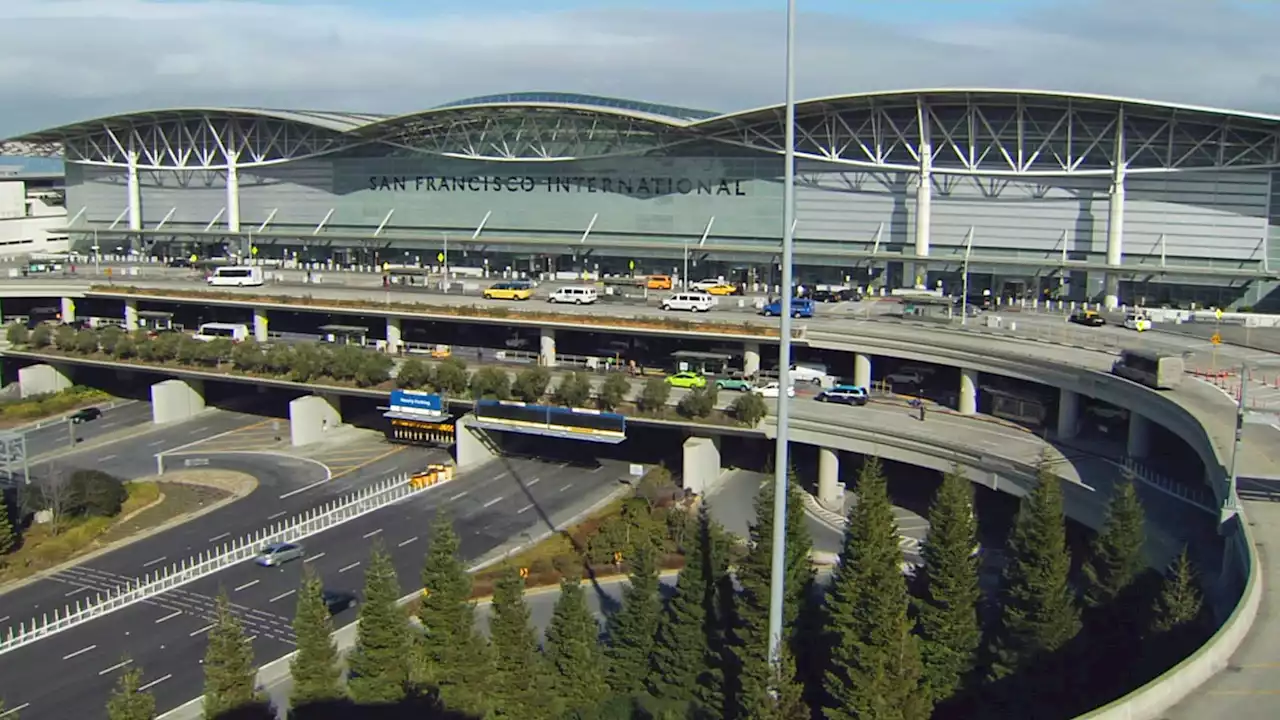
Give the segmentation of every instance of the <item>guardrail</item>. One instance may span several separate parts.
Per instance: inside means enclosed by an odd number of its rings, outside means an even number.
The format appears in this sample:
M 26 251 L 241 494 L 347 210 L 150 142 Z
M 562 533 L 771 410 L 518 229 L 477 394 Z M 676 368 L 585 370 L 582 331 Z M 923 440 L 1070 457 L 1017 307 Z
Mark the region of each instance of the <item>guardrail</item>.
M 414 482 L 408 473 L 395 476 L 282 522 L 225 543 L 218 549 L 200 554 L 153 573 L 129 581 L 123 586 L 82 603 L 68 604 L 64 608 L 9 628 L 0 641 L 0 654 L 6 653 L 213 574 L 255 556 L 263 545 L 284 542 L 296 542 L 453 480 L 453 474 L 449 473 L 430 484 Z
M 1209 488 L 1205 486 L 1192 486 L 1177 482 L 1163 475 L 1146 465 L 1130 457 L 1124 459 L 1124 469 L 1135 479 L 1161 492 L 1200 509 L 1216 514 L 1219 510 L 1215 503 Z

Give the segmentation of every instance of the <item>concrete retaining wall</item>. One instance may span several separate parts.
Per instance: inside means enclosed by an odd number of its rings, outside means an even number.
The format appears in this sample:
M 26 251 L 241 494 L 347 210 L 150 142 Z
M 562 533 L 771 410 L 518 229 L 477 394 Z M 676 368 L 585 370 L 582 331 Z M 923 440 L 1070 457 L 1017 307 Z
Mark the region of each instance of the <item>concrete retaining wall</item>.
M 192 417 L 205 409 L 205 402 L 203 394 L 203 383 L 195 380 L 184 380 L 170 379 L 151 385 L 151 399 L 154 424 L 162 424 L 182 421 Z
M 34 396 L 59 392 L 72 386 L 70 379 L 64 370 L 49 364 L 41 364 L 19 368 L 18 375 L 19 396 L 23 399 Z
M 721 470 L 721 456 L 718 442 L 714 438 L 698 437 L 689 437 L 683 445 L 683 462 L 682 485 L 685 490 L 702 495 L 718 480 Z

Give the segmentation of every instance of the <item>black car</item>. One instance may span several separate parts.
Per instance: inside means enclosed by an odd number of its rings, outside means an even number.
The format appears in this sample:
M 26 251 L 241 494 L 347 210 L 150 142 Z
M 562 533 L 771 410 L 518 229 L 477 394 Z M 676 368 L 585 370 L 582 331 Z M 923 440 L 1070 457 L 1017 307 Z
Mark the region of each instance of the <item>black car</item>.
M 1106 325 L 1106 321 L 1104 317 L 1096 312 L 1092 311 L 1085 311 L 1072 314 L 1069 319 L 1071 323 L 1093 327 L 1098 327 Z
M 358 601 L 356 595 L 348 592 L 328 590 L 322 591 L 322 597 L 331 615 L 335 615 L 358 606 Z
M 103 414 L 101 409 L 96 407 L 88 407 L 77 411 L 68 416 L 70 421 L 74 424 L 79 424 L 88 422 L 99 419 Z
M 811 293 L 811 297 L 815 302 L 830 303 L 861 300 L 860 294 L 857 290 L 848 288 L 828 289 L 825 288 L 816 290 Z

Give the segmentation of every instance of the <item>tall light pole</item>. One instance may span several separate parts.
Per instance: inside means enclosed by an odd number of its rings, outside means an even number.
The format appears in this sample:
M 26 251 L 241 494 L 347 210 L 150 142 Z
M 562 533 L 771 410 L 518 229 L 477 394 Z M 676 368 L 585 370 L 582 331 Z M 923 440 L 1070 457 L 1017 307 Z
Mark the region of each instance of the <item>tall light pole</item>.
M 780 386 L 777 404 L 777 432 L 775 454 L 773 525 L 768 636 L 769 640 L 768 657 L 772 668 L 778 668 L 782 649 L 782 630 L 786 561 L 786 527 L 789 466 L 789 401 L 792 329 L 793 267 L 793 250 L 795 223 L 795 46 L 796 0 L 788 0 L 786 29 L 785 151 L 783 222 L 779 356 Z

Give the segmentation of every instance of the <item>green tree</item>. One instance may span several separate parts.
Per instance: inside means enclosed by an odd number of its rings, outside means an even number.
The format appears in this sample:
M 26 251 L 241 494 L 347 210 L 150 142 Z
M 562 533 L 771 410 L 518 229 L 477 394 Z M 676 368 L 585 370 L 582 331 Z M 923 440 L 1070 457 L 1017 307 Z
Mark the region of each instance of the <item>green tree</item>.
M 755 500 L 755 519 L 749 530 L 747 556 L 740 562 L 736 575 L 741 588 L 736 600 L 737 623 L 733 647 L 741 688 L 739 701 L 748 714 L 765 712 L 770 702 L 768 691 L 774 675 L 768 661 L 769 648 L 768 623 L 772 569 L 773 509 L 775 494 L 774 482 L 770 481 L 762 485 Z M 800 652 L 798 619 L 813 586 L 814 574 L 810 557 L 812 542 L 805 523 L 801 491 L 793 470 L 789 474 L 785 533 L 786 537 L 783 619 L 783 641 L 794 654 Z
M 217 597 L 214 627 L 208 632 L 208 645 L 204 661 L 204 696 L 203 709 L 205 720 L 213 720 L 227 713 L 243 712 L 263 703 L 265 699 L 254 689 L 257 672 L 252 645 L 244 634 L 242 623 L 232 610 L 230 602 L 224 591 Z
M 7 499 L 3 490 L 0 490 L 0 555 L 6 554 L 12 550 L 16 542 L 16 533 L 11 518 L 9 505 Z
M 234 346 L 231 353 L 231 360 L 235 369 L 244 372 L 259 372 L 267 368 L 268 351 L 254 339 L 247 339 Z
M 794 656 L 789 649 L 784 646 L 781 651 L 778 666 L 773 669 L 769 685 L 769 692 L 763 706 L 755 716 L 763 720 L 810 720 L 813 713 L 804 697 L 804 687 L 797 679 L 797 670 Z
M 365 576 L 364 601 L 360 608 L 356 642 L 347 659 L 350 672 L 347 691 L 355 702 L 365 704 L 392 704 L 405 699 L 409 675 L 410 641 L 406 619 L 397 604 L 400 586 L 390 557 L 379 544 L 374 546 Z
M 417 357 L 411 357 L 404 360 L 401 364 L 396 376 L 396 387 L 407 389 L 422 389 L 432 384 L 432 367 Z
M 551 380 L 550 372 L 546 367 L 536 366 L 521 371 L 516 377 L 512 387 L 512 393 L 518 400 L 529 403 L 535 403 L 541 400 L 546 393 Z
M 434 690 L 443 703 L 451 709 L 480 716 L 486 712 L 490 668 L 487 644 L 475 628 L 475 608 L 470 599 L 473 581 L 459 555 L 460 542 L 448 513 L 440 509 L 433 520 L 430 541 L 421 576 L 423 594 L 418 613 L 421 631 L 416 649 L 415 681 Z
M 597 402 L 601 410 L 608 411 L 614 411 L 624 402 L 630 391 L 630 383 L 625 375 L 621 373 L 611 373 L 606 378 L 600 389 Z
M 290 663 L 293 682 L 290 697 L 290 706 L 296 709 L 312 703 L 331 702 L 344 697 L 337 651 L 332 637 L 333 627 L 330 612 L 323 596 L 323 582 L 310 566 L 305 566 L 302 585 L 299 591 L 293 625 L 297 643 L 297 651 Z
M 111 354 L 118 359 L 129 359 L 137 356 L 137 345 L 133 338 L 127 335 L 122 335 L 115 343 Z
M 12 345 L 16 345 L 20 346 L 28 343 L 30 338 L 30 334 L 26 326 L 21 323 L 11 322 L 6 327 L 6 341 Z
M 1043 457 L 1039 464 L 1037 487 L 1023 502 L 1007 543 L 1005 568 L 1002 575 L 1000 593 L 1001 615 L 993 646 L 992 677 L 999 679 L 1029 667 L 1041 659 L 1064 647 L 1081 629 L 1080 614 L 1069 579 L 1071 560 L 1066 542 L 1062 492 L 1059 479 Z
M 679 573 L 675 590 L 666 606 L 659 629 L 653 654 L 654 660 L 650 685 L 654 695 L 663 699 L 696 707 L 699 715 L 710 717 L 718 715 L 723 708 L 723 696 L 717 691 L 723 684 L 723 629 L 719 607 L 719 585 L 726 569 L 727 544 L 723 530 L 712 521 L 704 503 L 689 535 L 690 544 L 684 548 L 685 566 Z
M 1145 538 L 1143 509 L 1135 487 L 1130 478 L 1116 485 L 1110 500 L 1103 528 L 1093 539 L 1090 545 L 1090 556 L 1082 568 L 1086 583 L 1085 600 L 1090 607 L 1099 608 L 1115 602 L 1146 568 L 1143 552 Z
M 1197 582 L 1195 570 L 1189 558 L 1188 551 L 1184 549 L 1171 565 L 1164 579 L 1162 589 L 1155 601 L 1152 613 L 1151 629 L 1157 634 L 1168 633 L 1187 627 L 1199 619 L 1202 609 L 1202 597 Z
M 718 400 L 718 394 L 714 386 L 710 385 L 706 387 L 693 389 L 682 397 L 677 405 L 677 411 L 686 418 L 699 419 L 709 416 L 715 408 Z
M 472 374 L 470 382 L 470 392 L 474 399 L 488 399 L 505 400 L 511 397 L 511 377 L 509 373 L 501 368 L 487 366 L 481 368 Z
M 76 346 L 76 332 L 75 328 L 69 325 L 59 325 L 54 333 L 54 344 L 57 349 L 65 352 L 74 350 Z
M 922 682 L 919 650 L 909 609 L 909 601 L 898 531 L 881 464 L 877 458 L 867 458 L 861 469 L 857 485 L 858 501 L 849 514 L 839 563 L 827 595 L 829 645 L 831 653 L 824 684 L 829 700 L 825 713 L 830 720 L 853 719 L 880 719 L 923 720 L 931 716 L 932 704 Z
M 432 381 L 432 385 L 437 392 L 453 396 L 461 396 L 468 390 L 469 378 L 466 363 L 456 358 L 450 357 L 443 360 L 436 368 Z
M 637 400 L 637 404 L 642 411 L 652 413 L 665 409 L 671 395 L 671 387 L 664 378 L 654 377 L 646 381 Z
M 604 658 L 599 639 L 600 626 L 590 610 L 579 578 L 571 574 L 560 581 L 560 593 L 546 631 L 544 651 L 551 668 L 550 690 L 561 700 L 566 713 L 586 713 L 608 694 Z
M 516 568 L 510 567 L 499 579 L 495 586 L 491 610 L 490 633 L 494 671 L 489 682 L 489 691 L 493 707 L 493 716 L 497 718 L 548 718 L 557 716 L 556 699 L 549 689 L 550 674 L 540 650 L 536 631 L 531 624 L 529 611 L 524 601 L 524 582 Z
M 116 347 L 120 340 L 125 337 L 124 331 L 119 327 L 115 325 L 108 325 L 101 330 L 99 334 L 99 340 L 102 351 L 107 354 L 112 355 L 116 354 Z
M 659 589 L 659 578 L 654 553 L 650 547 L 641 545 L 632 552 L 629 562 L 629 584 L 623 592 L 621 608 L 607 619 L 608 644 L 605 653 L 608 660 L 608 684 L 614 692 L 621 695 L 636 695 L 644 690 L 650 667 L 650 657 L 655 645 L 655 637 L 661 621 L 663 605 Z
M 564 377 L 553 393 L 553 401 L 557 404 L 564 407 L 585 407 L 591 396 L 592 390 L 589 379 L 585 374 L 574 372 Z
M 99 350 L 99 342 L 98 335 L 94 330 L 88 329 L 77 331 L 75 338 L 75 350 L 85 355 L 95 353 Z
M 140 691 L 142 674 L 141 670 L 132 666 L 122 674 L 115 689 L 108 698 L 107 709 L 108 720 L 153 720 L 156 716 L 156 700 L 149 692 Z
M 740 423 L 749 427 L 755 427 L 768 415 L 769 409 L 767 403 L 759 394 L 752 392 L 747 392 L 735 398 L 730 407 L 730 411 L 735 419 Z
M 979 559 L 974 551 L 977 546 L 977 523 L 974 513 L 972 484 L 957 464 L 946 474 L 929 511 L 929 533 L 921 549 L 924 565 L 922 587 L 917 605 L 923 677 L 936 703 L 952 697 L 974 670 L 981 641 L 981 630 L 977 607 L 982 597 L 979 582 Z
M 369 349 L 365 349 L 355 371 L 354 379 L 359 387 L 373 387 L 389 381 L 395 365 L 394 361 L 389 355 Z
M 46 323 L 41 323 L 31 331 L 28 342 L 34 349 L 43 349 L 48 347 L 52 341 L 53 332 L 50 326 Z

